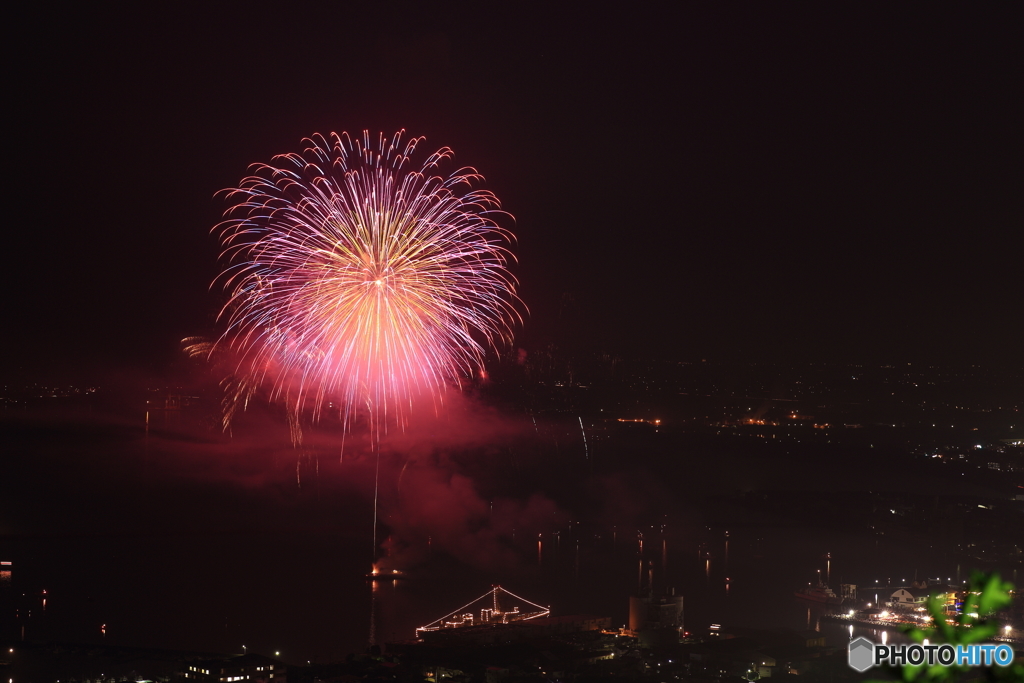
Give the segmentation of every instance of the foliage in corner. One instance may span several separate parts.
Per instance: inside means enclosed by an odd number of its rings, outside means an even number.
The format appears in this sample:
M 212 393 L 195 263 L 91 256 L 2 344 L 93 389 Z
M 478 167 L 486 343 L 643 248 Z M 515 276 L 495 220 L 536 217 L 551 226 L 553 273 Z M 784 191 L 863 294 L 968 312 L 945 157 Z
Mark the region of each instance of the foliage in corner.
M 908 636 L 917 643 L 922 643 L 926 638 L 931 643 L 947 643 L 955 646 L 976 644 L 990 641 L 998 634 L 999 624 L 992 619 L 991 615 L 1012 603 L 1013 584 L 1002 581 L 998 574 L 985 574 L 977 572 L 972 575 L 961 613 L 949 624 L 943 601 L 935 594 L 928 599 L 928 608 L 934 624 L 924 628 L 912 626 L 907 629 Z M 956 681 L 962 674 L 978 668 L 957 665 L 946 667 L 936 664 L 930 666 L 923 664 L 914 666 L 910 664 L 892 668 L 903 681 L 937 682 Z M 1024 682 L 1024 666 L 1018 661 L 1007 667 L 993 666 L 984 671 L 988 681 Z

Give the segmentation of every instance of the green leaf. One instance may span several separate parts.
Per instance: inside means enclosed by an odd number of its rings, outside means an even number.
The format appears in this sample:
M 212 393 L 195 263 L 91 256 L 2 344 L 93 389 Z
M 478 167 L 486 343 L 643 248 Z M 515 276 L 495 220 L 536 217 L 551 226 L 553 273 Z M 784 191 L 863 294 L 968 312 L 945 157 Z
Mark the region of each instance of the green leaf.
M 936 596 L 931 596 L 926 604 L 934 622 L 927 627 L 907 626 L 904 630 L 913 641 L 920 643 L 926 638 L 937 643 L 971 644 L 989 641 L 999 632 L 999 625 L 988 619 L 990 615 L 1013 602 L 1013 585 L 1000 579 L 998 574 L 987 575 L 975 572 L 969 583 L 962 611 L 951 626 L 946 620 L 943 601 Z M 891 670 L 897 671 L 904 681 L 956 681 L 960 674 L 972 670 L 968 667 L 953 666 L 948 668 L 935 665 L 930 667 L 905 665 Z M 1009 667 L 994 667 L 987 672 L 990 680 L 1024 682 L 1024 666 L 1016 664 Z M 977 613 L 979 617 L 971 617 L 970 613 Z

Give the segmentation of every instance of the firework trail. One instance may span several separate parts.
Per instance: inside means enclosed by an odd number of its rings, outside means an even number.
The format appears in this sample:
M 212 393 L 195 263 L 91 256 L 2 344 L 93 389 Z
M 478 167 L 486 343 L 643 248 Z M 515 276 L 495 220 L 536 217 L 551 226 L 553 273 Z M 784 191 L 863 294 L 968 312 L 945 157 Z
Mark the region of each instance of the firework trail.
M 516 282 L 508 270 L 512 235 L 496 223 L 501 207 L 493 193 L 477 188 L 483 177 L 468 167 L 443 176 L 439 167 L 453 156 L 450 148 L 441 148 L 415 167 L 412 158 L 423 137 L 402 141 L 404 130 L 372 143 L 367 130 L 360 139 L 336 133 L 304 139 L 302 152 L 279 155 L 269 164 L 254 164 L 238 187 L 224 192 L 231 204 L 218 227 L 226 267 L 219 279 L 229 296 L 219 318 L 226 328 L 219 340 L 186 339 L 187 353 L 212 359 L 225 370 L 224 428 L 259 390 L 286 407 L 293 444 L 301 444 L 303 416 L 318 420 L 325 410 L 337 410 L 346 432 L 357 413 L 367 415 L 371 448 L 376 457 L 372 537 L 374 557 L 377 551 L 377 514 L 381 431 L 391 424 L 404 427 L 411 404 L 421 399 L 439 406 L 447 387 L 482 373 L 486 351 L 511 341 L 511 325 L 519 320 Z M 376 640 L 375 596 L 371 594 L 370 644 Z
M 227 266 L 220 278 L 230 298 L 220 314 L 227 331 L 203 353 L 224 350 L 234 361 L 225 410 L 225 422 L 261 388 L 268 390 L 270 399 L 287 407 L 294 441 L 301 441 L 300 415 L 311 413 L 315 422 L 325 409 L 337 409 L 346 427 L 357 412 L 366 411 L 373 437 L 389 424 L 403 425 L 410 405 L 419 397 L 440 404 L 445 388 L 481 371 L 485 352 L 510 340 L 512 324 L 518 320 L 516 282 L 507 269 L 511 235 L 494 221 L 502 213 L 495 195 L 476 187 L 483 178 L 471 167 L 443 176 L 438 169 L 453 153 L 443 147 L 415 168 L 411 159 L 422 137 L 402 142 L 403 131 L 372 144 L 366 131 L 360 140 L 343 133 L 305 139 L 303 152 L 276 156 L 271 164 L 257 164 L 237 188 L 224 191 L 232 204 L 218 227 Z

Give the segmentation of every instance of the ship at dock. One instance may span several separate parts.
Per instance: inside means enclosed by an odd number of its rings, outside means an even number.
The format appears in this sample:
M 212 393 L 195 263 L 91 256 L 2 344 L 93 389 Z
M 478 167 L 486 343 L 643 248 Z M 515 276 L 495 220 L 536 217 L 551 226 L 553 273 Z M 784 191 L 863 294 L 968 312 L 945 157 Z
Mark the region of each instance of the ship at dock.
M 798 590 L 793 594 L 798 598 L 828 605 L 842 605 L 843 599 L 835 594 L 830 587 L 824 584 L 820 584 L 816 586 L 809 585 Z
M 549 639 L 564 639 L 567 635 L 585 632 L 604 632 L 613 636 L 619 631 L 610 631 L 612 618 L 585 614 L 567 615 L 552 617 L 550 608 L 530 601 L 514 594 L 500 586 L 492 586 L 491 590 L 470 603 L 427 625 L 416 629 L 415 640 L 388 644 L 389 648 L 414 646 L 418 644 L 435 645 L 480 646 Z
M 455 611 L 425 626 L 416 629 L 416 636 L 421 637 L 425 633 L 450 629 L 466 629 L 476 626 L 496 626 L 546 617 L 550 616 L 550 609 L 532 602 L 513 594 L 500 586 L 493 586 L 491 590 Z M 511 602 L 522 603 L 512 607 Z M 476 607 L 480 607 L 478 617 Z
M 818 603 L 824 605 L 838 606 L 848 602 L 856 602 L 856 585 L 843 583 L 840 587 L 841 595 L 837 595 L 828 584 L 831 573 L 831 553 L 826 553 L 821 559 L 826 561 L 824 576 L 821 569 L 817 569 L 817 579 L 816 584 L 809 583 L 805 586 L 795 591 L 794 596 L 800 599 Z

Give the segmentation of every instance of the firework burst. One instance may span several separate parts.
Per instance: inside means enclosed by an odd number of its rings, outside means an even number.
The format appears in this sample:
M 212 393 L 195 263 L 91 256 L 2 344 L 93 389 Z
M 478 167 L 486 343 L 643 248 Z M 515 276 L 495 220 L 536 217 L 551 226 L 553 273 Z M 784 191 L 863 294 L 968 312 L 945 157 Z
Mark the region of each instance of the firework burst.
M 486 351 L 509 341 L 517 312 L 516 282 L 507 269 L 511 234 L 494 221 L 502 213 L 496 196 L 477 187 L 483 178 L 471 167 L 443 176 L 438 169 L 453 153 L 443 147 L 415 168 L 412 158 L 422 138 L 402 141 L 403 130 L 389 139 L 381 135 L 374 146 L 367 132 L 355 140 L 346 133 L 307 138 L 303 152 L 276 156 L 270 164 L 256 164 L 237 188 L 225 191 L 231 205 L 218 227 L 227 266 L 221 277 L 229 298 L 220 315 L 227 329 L 205 352 L 228 351 L 233 363 L 227 417 L 261 387 L 269 389 L 270 399 L 286 404 L 292 419 L 309 410 L 316 420 L 327 407 L 336 406 L 346 424 L 356 411 L 365 409 L 376 424 L 401 423 L 417 396 L 439 402 L 446 387 L 480 371 Z

